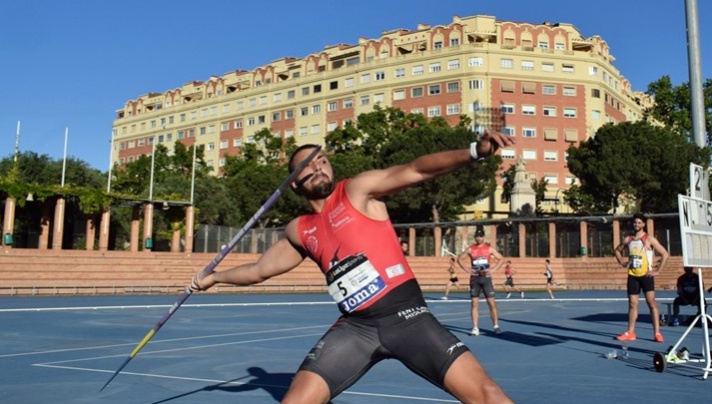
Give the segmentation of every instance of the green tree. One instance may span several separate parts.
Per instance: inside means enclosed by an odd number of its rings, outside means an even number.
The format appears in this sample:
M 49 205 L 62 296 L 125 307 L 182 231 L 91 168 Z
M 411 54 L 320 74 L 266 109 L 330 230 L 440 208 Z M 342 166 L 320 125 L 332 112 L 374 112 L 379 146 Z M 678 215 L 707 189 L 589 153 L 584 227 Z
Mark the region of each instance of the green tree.
M 622 197 L 631 197 L 636 201 L 633 209 L 651 212 L 669 212 L 677 210 L 677 194 L 685 194 L 688 185 L 689 167 L 690 162 L 706 166 L 709 159 L 709 148 L 701 149 L 689 142 L 685 137 L 670 130 L 641 121 L 605 125 L 598 130 L 595 136 L 583 142 L 577 147 L 573 146 L 568 149 L 568 165 L 570 172 L 580 178 L 581 184 L 575 191 L 590 196 L 593 203 L 588 206 L 597 213 L 609 212 L 618 208 Z M 585 200 L 574 205 L 586 206 Z M 572 198 L 576 195 L 571 192 L 566 196 Z
M 655 101 L 654 105 L 645 111 L 646 115 L 653 118 L 657 121 L 662 123 L 671 130 L 692 139 L 692 127 L 691 92 L 689 83 L 684 83 L 678 86 L 673 86 L 670 77 L 666 75 L 656 81 L 649 84 L 648 89 L 646 93 L 654 97 Z M 712 79 L 707 79 L 703 84 L 703 99 L 705 115 L 706 128 L 709 134 L 712 129 Z

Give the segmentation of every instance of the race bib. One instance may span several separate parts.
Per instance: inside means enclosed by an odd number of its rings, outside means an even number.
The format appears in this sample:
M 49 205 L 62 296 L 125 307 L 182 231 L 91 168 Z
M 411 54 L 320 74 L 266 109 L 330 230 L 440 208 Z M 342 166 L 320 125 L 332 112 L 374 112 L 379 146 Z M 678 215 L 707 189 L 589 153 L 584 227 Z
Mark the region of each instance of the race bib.
M 472 269 L 476 271 L 484 271 L 489 269 L 490 267 L 489 261 L 488 261 L 487 257 L 476 257 L 472 259 Z
M 378 272 L 367 258 L 362 254 L 346 258 L 335 265 L 326 273 L 328 289 L 329 293 L 343 312 L 353 312 L 385 290 L 386 284 Z
M 629 258 L 629 268 L 634 269 L 638 269 L 642 268 L 643 264 L 643 257 L 638 255 L 631 255 Z

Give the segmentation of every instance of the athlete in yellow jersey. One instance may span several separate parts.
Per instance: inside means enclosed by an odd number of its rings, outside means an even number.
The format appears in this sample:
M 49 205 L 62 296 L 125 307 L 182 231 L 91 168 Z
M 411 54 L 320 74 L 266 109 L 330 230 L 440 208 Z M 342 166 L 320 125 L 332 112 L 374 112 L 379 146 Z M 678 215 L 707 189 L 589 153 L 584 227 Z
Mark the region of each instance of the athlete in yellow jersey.
M 638 313 L 639 293 L 643 291 L 652 319 L 654 338 L 655 342 L 663 342 L 663 337 L 660 332 L 659 313 L 655 297 L 654 276 L 658 275 L 664 267 L 669 256 L 667 251 L 656 238 L 645 232 L 646 218 L 642 213 L 636 213 L 633 217 L 633 234 L 627 236 L 624 240 L 615 250 L 616 259 L 622 266 L 628 269 L 627 290 L 629 303 L 628 312 L 628 330 L 615 338 L 622 341 L 631 341 L 636 339 L 635 329 Z M 654 250 L 661 256 L 659 264 L 655 268 L 654 261 Z M 623 256 L 623 250 L 628 250 L 627 258 Z

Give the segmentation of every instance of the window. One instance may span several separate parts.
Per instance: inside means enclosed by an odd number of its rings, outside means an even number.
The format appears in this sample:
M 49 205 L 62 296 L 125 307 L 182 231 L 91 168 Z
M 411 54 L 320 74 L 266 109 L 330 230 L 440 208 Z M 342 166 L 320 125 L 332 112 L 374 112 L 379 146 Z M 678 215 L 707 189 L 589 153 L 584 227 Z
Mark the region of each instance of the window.
M 225 113 L 229 112 L 230 110 L 230 104 L 224 104 L 223 107 L 222 112 Z
M 384 95 L 383 93 L 379 93 L 374 95 L 373 100 L 374 103 L 383 103 L 384 101 Z
M 264 124 L 266 122 L 266 118 L 265 115 L 259 115 L 258 118 L 258 123 L 260 124 Z
M 405 77 L 406 73 L 405 72 L 405 68 L 396 68 L 394 72 L 394 77 L 396 78 L 400 78 Z
M 472 79 L 474 80 L 469 80 L 469 88 L 470 90 L 479 89 L 483 89 L 484 87 L 484 80 L 480 79 Z
M 544 180 L 549 184 L 558 184 L 558 175 L 556 174 L 545 174 L 544 176 Z
M 594 98 L 600 98 L 600 89 L 593 88 L 592 90 L 591 88 L 591 96 Z
M 515 109 L 514 105 L 510 104 L 502 104 L 501 109 L 501 113 L 504 114 L 513 114 L 515 113 Z
M 544 161 L 557 161 L 558 159 L 558 152 L 556 151 L 544 151 L 543 157 L 544 159 Z
M 433 107 L 428 107 L 428 117 L 433 117 L 440 116 L 441 114 L 440 106 L 431 106 Z
M 304 136 L 308 135 L 308 127 L 304 126 L 299 128 L 299 134 L 300 136 Z
M 598 67 L 596 66 L 589 66 L 589 75 L 593 76 L 597 76 L 598 74 Z
M 321 112 L 321 105 L 313 105 L 312 108 L 312 114 L 320 114 Z
M 481 102 L 474 102 L 470 104 L 469 105 L 469 112 L 478 112 L 482 111 L 482 105 L 479 103 Z
M 228 148 L 229 142 L 228 140 L 221 140 L 220 143 L 220 149 L 224 149 Z
M 230 130 L 229 129 L 229 123 L 222 123 L 221 126 L 221 132 L 224 131 Z
M 210 151 L 211 151 L 215 150 L 215 146 L 214 142 L 209 142 L 207 146 L 207 150 Z
M 343 99 L 343 109 L 348 109 L 353 108 L 353 98 Z
M 329 86 L 330 90 L 334 90 L 338 89 L 338 81 L 331 81 L 329 84 Z
M 554 72 L 554 64 L 550 62 L 542 62 L 541 70 L 545 72 Z
M 500 82 L 500 86 L 501 92 L 513 93 L 514 91 L 514 85 L 515 87 L 514 81 L 507 80 L 503 80 Z
M 538 41 L 538 47 L 543 49 L 547 49 L 549 48 L 549 44 L 548 41 L 540 41 L 542 40 Z
M 294 99 L 295 97 L 295 90 L 289 90 L 287 93 L 287 99 Z
M 565 141 L 570 142 L 574 142 L 578 141 L 578 130 L 576 129 L 565 129 Z
M 563 88 L 562 94 L 565 96 L 576 96 L 576 89 L 575 87 L 565 86 Z
M 511 126 L 505 126 L 501 128 L 501 133 L 502 133 L 509 136 L 515 136 L 516 130 L 516 128 Z
M 400 100 L 404 100 L 405 98 L 405 90 L 395 90 L 393 93 L 393 100 L 395 101 Z
M 536 113 L 536 106 L 528 105 L 523 105 L 522 108 L 522 114 L 525 115 L 535 115 Z
M 459 115 L 460 113 L 460 104 L 448 104 L 446 107 L 446 114 L 449 115 Z
M 360 79 L 360 83 L 363 84 L 369 83 L 371 78 L 370 74 L 363 74 Z
M 441 41 L 435 41 L 433 45 L 433 48 L 436 49 L 442 49 L 443 45 L 443 42 Z
M 330 132 L 334 131 L 337 127 L 337 122 L 329 122 L 327 125 L 327 131 Z
M 447 65 L 448 70 L 450 70 L 459 69 L 460 65 L 460 61 L 459 59 L 455 59 L 453 60 L 449 60 Z
M 452 93 L 459 92 L 460 90 L 459 82 L 455 81 L 457 82 L 451 82 L 447 83 L 447 91 L 448 93 Z
M 545 106 L 541 109 L 543 110 L 543 115 L 549 117 L 555 117 L 557 116 L 557 112 L 556 107 Z
M 544 128 L 544 139 L 548 141 L 556 141 L 558 138 L 558 130 L 555 128 Z
M 282 100 L 282 93 L 277 93 L 273 94 L 273 102 L 281 102 Z
M 380 71 L 375 73 L 374 74 L 375 81 L 381 81 L 385 79 L 385 73 L 384 71 Z
M 294 110 L 292 109 L 290 109 L 285 111 L 285 119 L 291 120 L 289 119 L 294 119 Z
M 311 126 L 311 133 L 314 134 L 319 134 L 321 131 L 319 123 Z
M 259 104 L 262 105 L 268 104 L 267 103 L 267 96 L 261 96 L 259 100 Z
M 419 75 L 423 74 L 424 70 L 422 65 L 417 65 L 419 66 L 414 66 L 412 69 L 412 75 Z
M 338 104 L 336 101 L 332 101 L 327 103 L 327 111 L 332 112 L 337 110 L 338 108 Z
M 322 87 L 321 84 L 317 84 L 313 86 L 313 93 L 320 93 L 322 91 Z
M 534 62 L 532 61 L 528 61 L 524 60 L 526 61 L 521 61 L 521 68 L 522 70 L 526 70 L 533 71 L 534 69 Z
M 502 149 L 500 154 L 501 154 L 502 159 L 515 159 L 516 156 L 515 151 L 516 150 L 510 149 Z
M 601 111 L 597 110 L 592 110 L 591 114 L 591 118 L 595 120 L 599 120 L 601 117 Z
M 344 87 L 353 87 L 354 83 L 354 79 L 352 78 L 346 78 L 344 81 Z
M 428 94 L 431 95 L 437 95 L 441 93 L 441 89 L 439 84 L 434 84 L 436 85 L 429 85 L 428 88 Z
M 545 95 L 556 95 L 556 86 L 552 84 L 544 84 L 542 87 L 542 93 Z
M 522 129 L 522 137 L 527 138 L 532 138 L 536 137 L 536 129 L 534 128 L 526 128 L 526 127 Z
M 423 88 L 421 87 L 415 87 L 411 89 L 411 98 L 415 98 L 422 97 L 423 95 Z
M 501 59 L 500 60 L 500 67 L 506 69 L 512 69 L 513 67 L 513 59 L 503 58 Z
M 536 92 L 536 83 L 530 82 L 522 82 L 522 92 L 525 94 L 535 94 Z
M 572 64 L 562 64 L 562 72 L 565 73 L 574 73 L 574 65 Z
M 468 60 L 468 67 L 483 67 L 484 65 L 484 61 L 483 57 L 470 57 Z
M 567 118 L 576 118 L 576 108 L 564 107 L 563 110 L 563 116 Z
M 272 114 L 272 121 L 275 122 L 280 121 L 281 119 L 281 112 L 275 112 L 273 113 Z
M 300 116 L 307 116 L 308 114 L 308 107 L 301 107 L 300 110 Z
M 524 150 L 522 154 L 522 158 L 526 160 L 536 160 L 537 158 L 537 152 L 534 150 Z
M 363 105 L 368 105 L 370 102 L 370 97 L 369 95 L 365 95 L 360 97 L 360 105 L 365 106 Z
M 565 43 L 557 42 L 555 44 L 555 49 L 558 50 L 566 50 L 566 48 Z
M 303 87 L 301 90 L 301 95 L 304 96 L 308 96 L 310 93 L 310 88 L 308 87 Z
M 431 73 L 435 73 L 441 71 L 441 64 L 438 62 L 434 63 L 431 63 L 429 66 L 429 72 Z
M 450 47 L 459 46 L 460 43 L 459 38 L 451 38 L 450 41 Z
M 284 133 L 285 138 L 292 138 L 294 135 L 294 130 L 292 129 L 286 129 Z

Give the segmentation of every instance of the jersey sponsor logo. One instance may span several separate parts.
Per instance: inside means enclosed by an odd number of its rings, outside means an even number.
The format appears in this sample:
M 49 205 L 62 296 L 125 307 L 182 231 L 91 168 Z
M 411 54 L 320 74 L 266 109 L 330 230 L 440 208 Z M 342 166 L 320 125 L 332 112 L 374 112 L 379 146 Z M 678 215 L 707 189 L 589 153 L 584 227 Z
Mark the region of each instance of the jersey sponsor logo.
M 388 277 L 389 278 L 393 278 L 404 274 L 405 273 L 405 269 L 402 264 L 399 263 L 395 265 L 387 268 L 386 269 L 386 273 Z
M 398 312 L 398 316 L 403 318 L 407 320 L 415 317 L 421 314 L 426 313 L 430 313 L 429 307 L 425 306 L 418 306 L 420 307 L 410 308 Z
M 307 249 L 309 251 L 313 254 L 315 254 L 318 248 L 318 241 L 317 237 L 313 236 L 310 236 L 306 239 L 305 246 Z
M 303 231 L 303 235 L 309 235 L 313 233 L 317 230 L 317 226 L 314 226 L 311 228 Z
M 332 229 L 336 229 L 352 221 L 353 219 L 348 213 L 343 203 L 341 203 L 333 209 L 328 215 L 328 219 Z
M 355 292 L 339 302 L 337 303 L 341 309 L 346 312 L 351 312 L 357 309 L 384 290 L 386 286 L 385 282 L 381 278 L 377 278 L 370 283 Z

